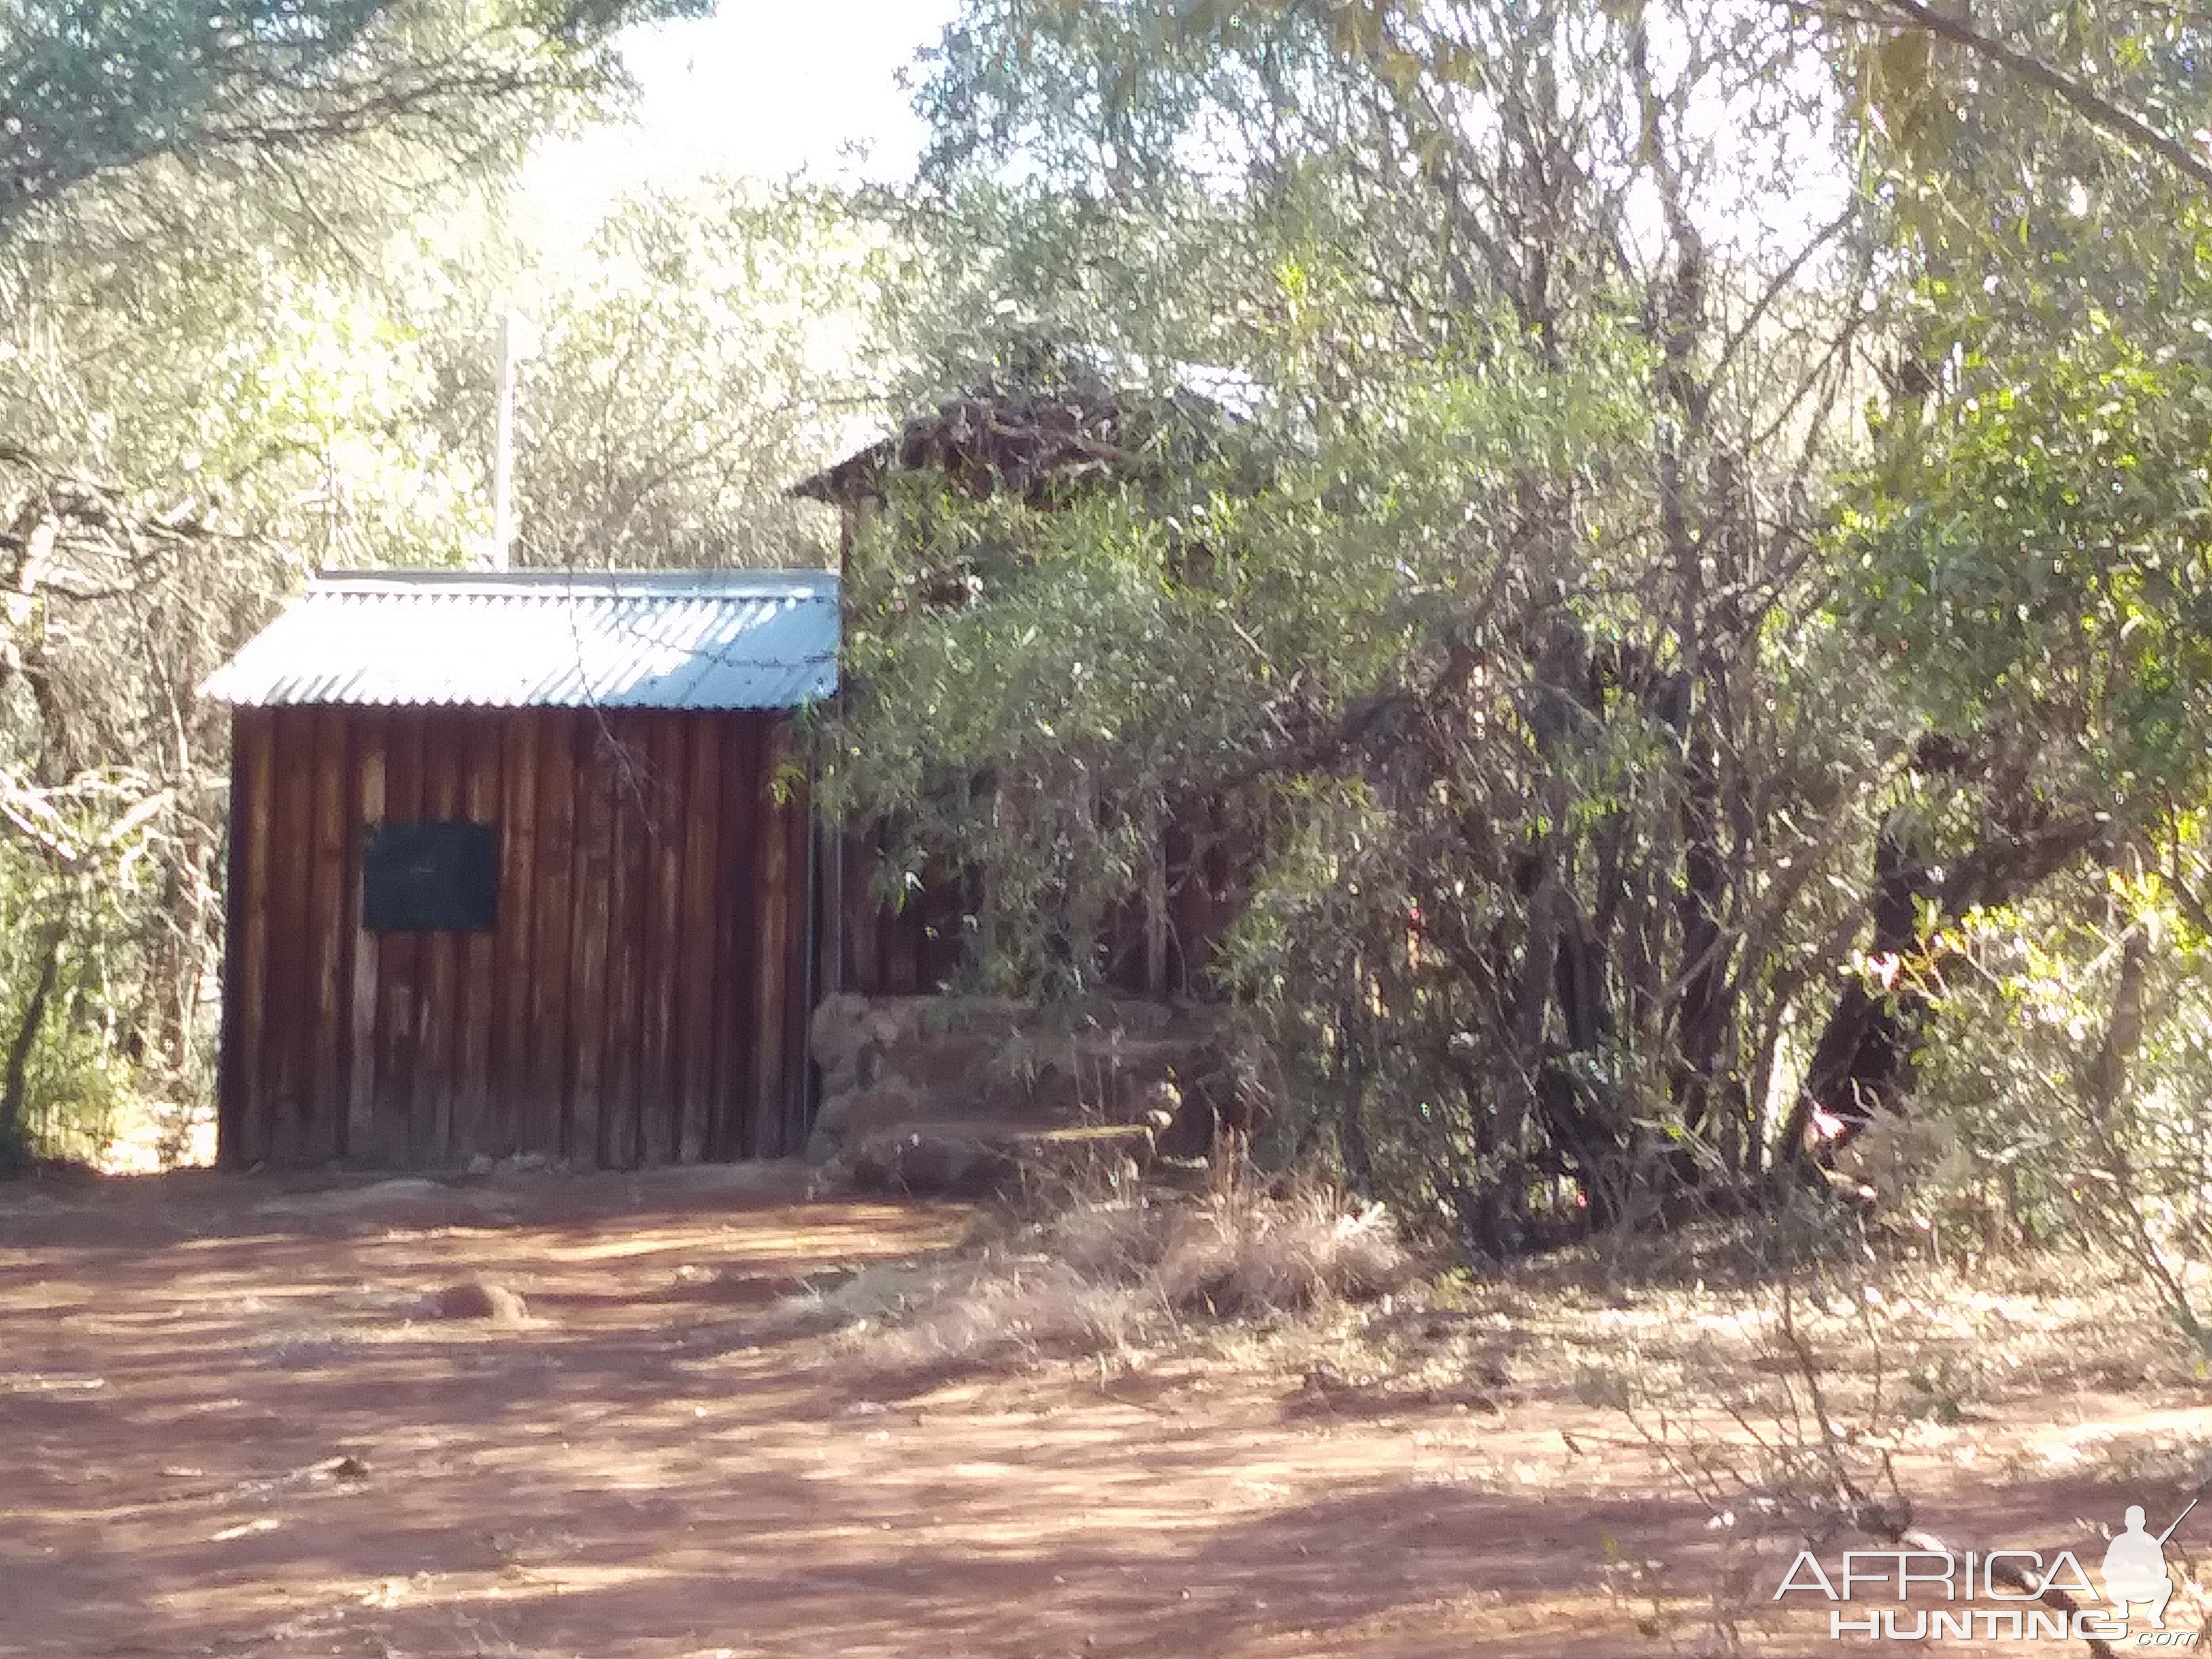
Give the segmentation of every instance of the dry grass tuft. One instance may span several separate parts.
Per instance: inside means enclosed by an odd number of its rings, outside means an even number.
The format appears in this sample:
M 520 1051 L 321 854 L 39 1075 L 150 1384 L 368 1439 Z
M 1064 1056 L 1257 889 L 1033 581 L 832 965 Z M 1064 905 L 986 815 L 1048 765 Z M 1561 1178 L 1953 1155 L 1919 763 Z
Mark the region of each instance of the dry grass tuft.
M 882 1334 L 872 1357 L 895 1369 L 958 1368 L 1053 1354 L 1102 1354 L 1126 1349 L 1138 1334 L 1149 1310 L 1139 1295 L 1130 1289 L 1090 1283 L 1061 1264 L 1026 1262 L 979 1274 L 964 1287 L 917 1308 L 910 1318 Z
M 1310 1309 L 1332 1301 L 1364 1302 L 1403 1287 L 1418 1276 L 1418 1265 L 1380 1205 L 1350 1211 L 1330 1194 L 1310 1191 L 1277 1200 L 1233 1195 L 1188 1204 L 1130 1203 L 1084 1206 L 1066 1212 L 1046 1229 L 1046 1249 L 1086 1279 L 1140 1288 L 1160 1306 L 1180 1315 L 1245 1318 Z
M 1184 1201 L 1145 1198 L 1080 1206 L 1000 1238 L 933 1271 L 894 1278 L 862 1274 L 817 1305 L 819 1312 L 842 1316 L 849 1345 L 875 1364 L 923 1370 L 979 1366 L 1041 1356 L 1123 1353 L 1190 1319 L 1247 1320 L 1375 1298 L 1415 1282 L 1421 1269 L 1380 1206 L 1354 1210 L 1317 1191 L 1276 1200 L 1239 1194 Z

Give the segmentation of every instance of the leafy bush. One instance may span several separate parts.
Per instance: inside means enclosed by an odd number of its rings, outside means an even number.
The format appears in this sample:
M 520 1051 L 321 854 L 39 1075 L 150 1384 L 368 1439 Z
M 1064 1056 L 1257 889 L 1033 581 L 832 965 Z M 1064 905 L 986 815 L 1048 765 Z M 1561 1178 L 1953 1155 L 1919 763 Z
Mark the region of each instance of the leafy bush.
M 104 1152 L 118 1115 L 159 1049 L 148 1034 L 161 976 L 151 959 L 164 933 L 156 866 L 167 824 L 167 797 L 130 776 L 89 775 L 63 788 L 33 791 L 14 779 L 0 777 L 12 811 L 41 834 L 42 842 L 0 846 L 0 1136 L 12 1146 L 16 1163 L 33 1156 L 94 1161 Z M 190 953 L 186 976 L 198 978 L 197 953 Z
M 1851 1149 L 1852 1172 L 1877 1189 L 1891 1227 L 1920 1236 L 1937 1253 L 1983 1252 L 2019 1244 L 2083 1247 L 2132 1267 L 2154 1283 L 2186 1335 L 2203 1346 L 2197 1264 L 2212 1260 L 2212 1106 L 2201 1081 L 2212 1072 L 2212 978 L 2207 975 L 2206 939 L 2165 899 L 2158 884 L 2112 881 L 2100 916 L 2082 894 L 2064 908 L 2026 908 L 1981 916 L 1961 933 L 1936 1012 L 1940 1029 L 1909 1111 L 1879 1122 Z

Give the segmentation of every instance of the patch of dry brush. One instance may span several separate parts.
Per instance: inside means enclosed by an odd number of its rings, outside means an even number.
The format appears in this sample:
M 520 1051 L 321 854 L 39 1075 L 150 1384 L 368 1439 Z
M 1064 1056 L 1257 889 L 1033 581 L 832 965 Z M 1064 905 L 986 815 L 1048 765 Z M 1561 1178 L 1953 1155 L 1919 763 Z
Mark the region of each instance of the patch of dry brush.
M 1249 1320 L 1376 1298 L 1418 1279 L 1421 1267 L 1381 1206 L 1351 1207 L 1332 1194 L 1310 1191 L 1279 1199 L 1237 1194 L 1187 1200 L 1147 1198 L 1075 1206 L 1046 1221 L 1025 1225 L 934 1270 L 890 1270 L 860 1275 L 826 1299 L 826 1310 L 848 1322 L 847 1342 L 867 1360 L 892 1366 L 955 1368 L 1049 1354 L 1086 1355 L 1115 1352 L 1196 1320 Z

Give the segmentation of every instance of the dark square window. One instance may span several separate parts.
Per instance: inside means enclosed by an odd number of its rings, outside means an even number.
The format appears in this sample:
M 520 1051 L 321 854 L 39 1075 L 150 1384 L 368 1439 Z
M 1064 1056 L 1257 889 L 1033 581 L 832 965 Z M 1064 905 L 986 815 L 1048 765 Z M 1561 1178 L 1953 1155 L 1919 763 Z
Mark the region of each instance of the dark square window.
M 497 860 L 495 827 L 464 822 L 385 823 L 368 830 L 363 863 L 363 926 L 374 932 L 483 932 L 495 927 L 497 905 Z

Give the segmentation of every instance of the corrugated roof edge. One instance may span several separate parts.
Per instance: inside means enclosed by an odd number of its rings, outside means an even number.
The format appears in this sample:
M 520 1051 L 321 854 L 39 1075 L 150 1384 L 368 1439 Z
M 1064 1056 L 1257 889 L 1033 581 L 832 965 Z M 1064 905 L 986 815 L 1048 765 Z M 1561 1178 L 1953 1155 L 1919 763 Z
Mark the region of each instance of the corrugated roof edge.
M 307 592 L 404 591 L 434 588 L 442 591 L 507 593 L 532 592 L 663 594 L 710 592 L 719 597 L 769 597 L 836 598 L 838 578 L 834 571 L 793 568 L 757 569 L 582 570 L 537 569 L 501 572 L 468 568 L 318 569 L 311 575 Z
M 419 568 L 317 571 L 302 592 L 197 688 L 199 696 L 235 707 L 272 707 L 324 703 L 364 706 L 545 707 L 588 706 L 740 709 L 796 707 L 835 692 L 837 681 L 840 583 L 835 573 L 811 569 L 532 570 L 515 572 Z M 285 653 L 310 617 L 369 619 L 413 613 L 489 619 L 503 611 L 517 625 L 572 605 L 599 620 L 583 623 L 575 643 L 608 637 L 604 618 L 611 613 L 686 615 L 702 605 L 753 612 L 701 659 L 723 689 L 694 683 L 667 702 L 635 696 L 636 660 L 571 661 L 569 647 L 539 677 L 510 672 L 465 689 L 449 673 L 433 674 L 435 688 L 416 692 L 389 686 L 373 696 L 362 682 L 375 674 L 355 675 L 352 695 L 336 694 L 337 671 L 319 659 L 310 671 L 287 662 Z M 781 633 L 776 615 L 801 623 L 801 639 L 781 638 L 781 649 L 747 659 L 743 643 L 759 624 Z M 782 677 L 769 691 L 764 679 L 750 694 L 729 690 L 727 670 Z M 636 642 L 656 648 L 669 644 L 647 628 Z M 676 672 L 663 664 L 650 671 L 654 678 Z M 551 678 L 563 679 L 558 696 L 549 690 Z

